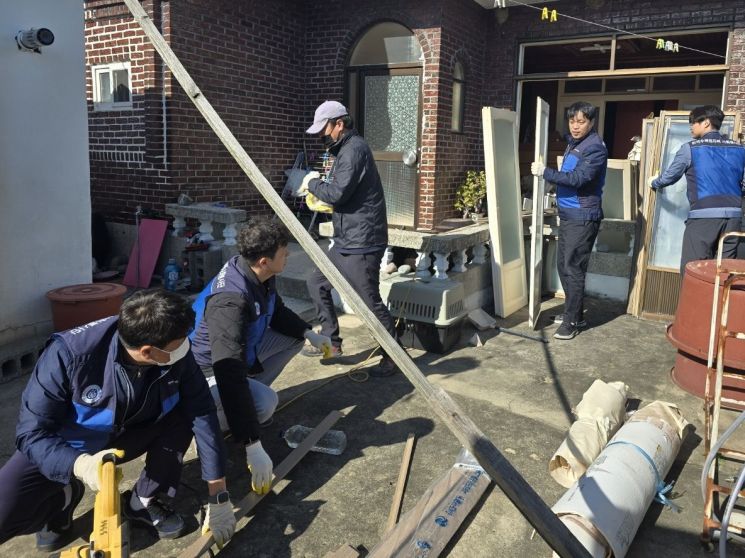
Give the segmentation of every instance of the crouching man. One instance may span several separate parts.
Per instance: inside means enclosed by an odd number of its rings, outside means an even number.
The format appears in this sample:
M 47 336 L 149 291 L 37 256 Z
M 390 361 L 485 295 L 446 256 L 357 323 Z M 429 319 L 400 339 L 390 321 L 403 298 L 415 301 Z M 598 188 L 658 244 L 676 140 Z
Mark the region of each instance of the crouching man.
M 283 271 L 287 261 L 289 233 L 280 222 L 263 218 L 252 218 L 240 232 L 237 239 L 239 254 L 230 259 L 194 302 L 198 325 L 191 337 L 196 360 L 209 378 L 225 429 L 229 428 L 235 440 L 245 445 L 247 465 L 252 475 L 252 489 L 260 494 L 268 492 L 272 482 L 273 462 L 262 446 L 259 425 L 270 420 L 278 402 L 278 396 L 270 386 L 292 358 L 301 350 L 305 339 L 320 350 L 331 351 L 331 339 L 312 331 L 309 325 L 284 304 L 275 287 L 275 276 Z
M 192 354 L 187 336 L 194 324 L 194 314 L 188 303 L 176 294 L 155 290 L 136 293 L 123 303 L 119 316 L 107 318 L 54 335 L 40 357 L 23 394 L 16 434 L 17 450 L 0 470 L 0 544 L 18 535 L 36 533 L 37 548 L 50 553 L 70 543 L 73 512 L 84 494 L 84 485 L 95 492 L 100 489 L 98 469 L 103 456 L 116 448 L 124 452 L 123 463 L 145 454 L 145 467 L 122 510 L 129 519 L 153 527 L 162 538 L 175 538 L 185 533 L 185 521 L 161 500 L 162 495 L 174 496 L 179 485 L 184 455 L 195 436 L 201 463 L 202 478 L 208 483 L 209 505 L 203 531 L 210 530 L 220 546 L 232 537 L 236 525 L 225 483 L 226 454 L 214 403 L 206 381 Z

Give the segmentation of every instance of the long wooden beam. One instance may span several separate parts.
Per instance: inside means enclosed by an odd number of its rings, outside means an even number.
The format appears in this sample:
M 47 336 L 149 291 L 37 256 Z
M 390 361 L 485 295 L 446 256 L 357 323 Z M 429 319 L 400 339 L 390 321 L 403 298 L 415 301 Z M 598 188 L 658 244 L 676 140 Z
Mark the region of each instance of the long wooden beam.
M 586 550 L 557 517 L 529 484 L 443 389 L 428 382 L 405 351 L 390 335 L 293 214 L 255 164 L 202 93 L 149 17 L 138 0 L 124 0 L 136 20 L 193 103 L 242 169 L 313 261 L 371 331 L 374 337 L 465 448 L 469 450 L 505 494 L 551 547 L 563 558 L 591 558 Z

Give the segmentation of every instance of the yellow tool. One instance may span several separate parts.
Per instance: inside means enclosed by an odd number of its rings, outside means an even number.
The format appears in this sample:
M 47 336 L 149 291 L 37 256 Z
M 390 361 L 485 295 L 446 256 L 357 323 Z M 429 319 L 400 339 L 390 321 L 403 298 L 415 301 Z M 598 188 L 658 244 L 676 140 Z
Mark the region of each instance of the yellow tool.
M 119 449 L 105 455 L 99 468 L 99 476 L 101 489 L 95 497 L 93 529 L 89 545 L 83 545 L 65 550 L 60 554 L 60 558 L 127 558 L 129 554 L 129 537 L 128 524 L 122 520 L 119 484 L 123 477 L 121 467 L 116 467 L 116 461 L 124 456 L 124 452 Z

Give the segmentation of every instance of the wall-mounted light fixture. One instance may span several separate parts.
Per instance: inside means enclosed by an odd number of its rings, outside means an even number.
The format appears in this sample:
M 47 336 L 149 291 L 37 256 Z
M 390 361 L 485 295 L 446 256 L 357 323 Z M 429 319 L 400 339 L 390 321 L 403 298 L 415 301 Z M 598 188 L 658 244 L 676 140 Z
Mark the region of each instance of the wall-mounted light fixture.
M 19 50 L 27 52 L 32 52 L 41 53 L 41 48 L 52 44 L 55 38 L 53 33 L 48 28 L 34 28 L 26 30 L 22 30 L 18 32 L 15 38 Z

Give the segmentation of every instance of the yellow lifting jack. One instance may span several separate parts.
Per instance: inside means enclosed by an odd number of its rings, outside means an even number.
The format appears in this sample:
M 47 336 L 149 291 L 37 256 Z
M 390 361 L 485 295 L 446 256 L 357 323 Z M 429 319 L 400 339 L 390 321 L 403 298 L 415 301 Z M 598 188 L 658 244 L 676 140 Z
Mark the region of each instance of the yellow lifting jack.
M 105 455 L 99 468 L 100 491 L 95 497 L 93 527 L 89 544 L 67 549 L 60 554 L 60 558 L 129 558 L 129 535 L 128 524 L 122 520 L 119 486 L 123 476 L 121 467 L 116 466 L 116 461 L 124 456 L 123 451 L 118 450 Z

